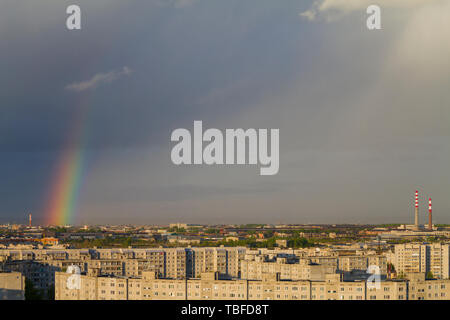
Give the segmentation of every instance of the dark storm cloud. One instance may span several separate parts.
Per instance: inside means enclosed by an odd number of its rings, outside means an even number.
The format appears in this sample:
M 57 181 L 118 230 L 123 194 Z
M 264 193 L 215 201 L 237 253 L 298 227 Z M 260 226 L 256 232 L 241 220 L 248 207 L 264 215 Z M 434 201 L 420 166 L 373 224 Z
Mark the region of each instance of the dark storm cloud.
M 197 222 L 275 222 L 408 222 L 410 193 L 418 186 L 435 195 L 437 210 L 449 210 L 450 205 L 445 194 L 450 186 L 447 165 L 449 157 L 448 94 L 448 19 L 444 19 L 446 12 L 429 5 L 423 10 L 410 5 L 383 12 L 384 31 L 370 34 L 364 27 L 364 13 L 357 1 L 239 0 L 114 0 L 76 1 L 82 8 L 82 31 L 68 31 L 65 26 L 66 7 L 74 1 L 3 0 L 0 5 L 0 179 L 0 221 L 19 221 L 31 210 L 38 221 L 42 216 L 54 172 L 66 148 L 78 148 L 88 155 L 86 178 L 82 184 L 77 222 L 158 222 L 193 219 Z M 180 127 L 191 129 L 194 120 L 204 120 L 205 127 L 230 128 L 280 128 L 280 172 L 277 176 L 261 178 L 254 167 L 176 167 L 170 161 L 170 133 Z M 313 2 L 326 5 L 313 22 L 298 16 L 310 9 Z M 335 6 L 344 13 L 339 20 L 329 23 L 321 19 Z M 84 115 L 82 138 L 71 140 L 80 115 Z
M 99 150 L 157 146 L 168 147 L 170 133 L 174 128 L 190 125 L 194 119 L 214 119 L 238 113 L 246 106 L 269 90 L 276 90 L 300 71 L 290 66 L 296 58 L 299 37 L 289 40 L 289 27 L 296 23 L 298 7 L 294 0 L 281 9 L 271 1 L 258 2 L 259 6 L 238 1 L 188 1 L 184 0 L 164 1 L 79 1 L 82 11 L 82 31 L 68 31 L 65 26 L 65 9 L 72 1 L 18 1 L 7 0 L 2 2 L 0 13 L 0 69 L 0 100 L 2 111 L 0 122 L 0 146 L 3 157 L 2 176 L 9 180 L 14 178 L 15 184 L 3 185 L 3 196 L 20 193 L 25 202 L 10 197 L 2 211 L 9 214 L 31 208 L 35 210 L 46 201 L 45 189 L 50 187 L 52 173 L 66 147 Z M 82 144 L 68 143 L 81 107 L 86 109 L 87 118 L 83 128 L 88 134 Z M 24 154 L 45 154 L 44 158 L 31 156 L 32 161 L 16 161 Z M 124 67 L 134 71 L 131 76 L 125 76 Z M 6 169 L 15 162 L 14 171 Z M 285 20 L 279 24 L 279 15 Z M 26 183 L 28 188 L 19 188 Z
M 161 143 L 161 131 L 165 136 L 172 128 L 196 117 L 211 117 L 237 111 L 258 93 L 279 85 L 278 76 L 291 77 L 297 70 L 290 68 L 296 42 L 291 44 L 278 38 L 286 36 L 286 24 L 275 29 L 268 23 L 273 19 L 268 11 L 232 2 L 226 5 L 217 2 L 197 7 L 193 1 L 171 1 L 162 6 L 154 2 L 130 1 L 125 5 L 114 2 L 79 2 L 82 8 L 83 26 L 81 31 L 69 31 L 65 29 L 65 1 L 50 4 L 44 0 L 40 11 L 38 5 L 33 5 L 37 10 L 32 12 L 25 6 L 16 7 L 9 1 L 2 12 L 3 16 L 15 14 L 16 20 L 7 19 L 8 31 L 0 34 L 8 40 L 8 49 L 0 52 L 3 69 L 7 70 L 1 80 L 3 115 L 0 125 L 2 139 L 0 145 L 3 149 L 18 149 L 26 151 L 33 149 L 61 148 L 63 139 L 79 104 L 82 86 L 96 86 L 99 81 L 106 83 L 89 93 L 89 102 L 92 138 L 87 145 L 97 148 Z M 133 77 L 112 83 L 108 79 L 119 75 L 113 73 L 124 66 L 133 70 Z M 205 105 L 202 101 L 222 88 L 232 88 L 227 96 Z M 59 16 L 48 21 L 48 15 Z M 234 99 L 227 104 L 227 97 Z M 67 86 L 75 90 L 63 90 Z M 239 86 L 240 81 L 248 84 Z

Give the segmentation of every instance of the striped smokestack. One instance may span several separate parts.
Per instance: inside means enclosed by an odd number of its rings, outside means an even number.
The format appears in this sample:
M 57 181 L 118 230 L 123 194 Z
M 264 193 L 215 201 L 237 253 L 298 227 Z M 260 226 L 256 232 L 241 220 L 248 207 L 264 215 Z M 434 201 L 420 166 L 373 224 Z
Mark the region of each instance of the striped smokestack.
M 430 197 L 429 199 L 429 229 L 431 232 L 432 228 L 432 201 Z
M 418 228 L 419 226 L 419 205 L 418 194 L 418 190 L 416 190 L 415 195 L 415 227 Z

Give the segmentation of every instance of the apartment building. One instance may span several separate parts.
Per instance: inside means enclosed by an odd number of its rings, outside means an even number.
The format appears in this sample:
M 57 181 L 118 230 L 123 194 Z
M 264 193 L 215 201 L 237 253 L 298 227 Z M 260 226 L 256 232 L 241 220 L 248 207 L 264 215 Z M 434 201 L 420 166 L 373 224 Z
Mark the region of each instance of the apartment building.
M 54 285 L 54 271 L 65 271 L 69 265 L 77 265 L 82 272 L 92 268 L 99 269 L 102 275 L 127 276 L 141 276 L 144 271 L 158 272 L 158 277 L 178 279 L 199 277 L 201 273 L 218 271 L 222 274 L 235 278 L 240 276 L 240 262 L 245 256 L 246 248 L 237 248 L 179 248 L 137 249 L 133 248 L 123 249 L 0 249 L 0 261 L 5 264 L 5 270 L 22 272 L 38 289 L 47 290 Z
M 171 249 L 165 249 L 166 259 L 166 278 L 182 279 L 186 278 L 190 271 L 186 269 L 188 265 L 188 269 L 192 264 L 191 260 L 187 261 L 189 256 L 184 248 L 175 248 Z
M 337 256 L 308 256 L 307 259 L 309 259 L 310 262 L 313 263 L 321 265 L 327 265 L 333 268 L 334 269 L 338 269 L 338 260 Z
M 427 274 L 431 272 L 434 278 L 441 279 L 449 279 L 450 275 L 450 257 L 449 253 L 450 245 L 437 243 L 430 244 L 411 243 L 399 244 L 395 245 L 394 253 L 392 262 L 398 274 L 417 273 L 422 273 Z
M 409 298 L 412 300 L 450 300 L 450 287 L 450 280 L 425 280 L 425 273 L 416 273 L 414 274 L 408 274 L 407 276 L 410 281 L 409 290 Z
M 25 296 L 24 297 L 25 289 L 25 277 L 23 277 L 21 273 L 17 272 L 0 272 L 0 300 L 24 300 Z
M 411 299 L 430 300 L 448 300 L 450 296 L 450 280 L 426 280 L 423 274 L 411 276 L 411 280 L 381 281 L 378 286 L 372 285 L 365 281 L 342 281 L 341 274 L 327 274 L 324 281 L 298 280 L 282 280 L 279 273 L 273 274 L 264 274 L 261 280 L 246 280 L 242 279 L 230 280 L 220 279 L 218 272 L 210 273 L 203 273 L 199 279 L 159 279 L 154 272 L 144 272 L 141 278 L 102 276 L 98 273 L 93 272 L 80 276 L 80 286 L 76 289 L 67 286 L 69 277 L 74 276 L 68 273 L 56 272 L 55 296 L 57 300 L 183 300 L 407 300 Z
M 236 278 L 240 277 L 240 261 L 244 259 L 246 254 L 247 249 L 242 247 L 232 248 L 218 247 L 220 248 L 190 248 L 189 252 L 192 256 L 192 265 L 190 277 L 194 278 L 199 277 L 202 273 L 219 271 L 220 274 L 230 276 L 228 277 Z
M 52 290 L 55 284 L 55 272 L 64 271 L 71 265 L 77 265 L 83 274 L 94 269 L 99 271 L 99 277 L 124 279 L 128 282 L 127 299 L 149 299 L 157 296 L 172 299 L 172 295 L 157 291 L 153 285 L 144 286 L 142 280 L 150 272 L 155 274 L 155 278 L 151 282 L 158 285 L 158 289 L 162 289 L 168 279 L 177 280 L 175 288 L 180 287 L 175 296 L 188 299 L 208 295 L 197 291 L 197 286 L 203 288 L 201 283 L 191 283 L 191 288 L 181 286 L 184 281 L 201 281 L 203 274 L 218 272 L 222 282 L 226 279 L 241 280 L 248 284 L 247 299 L 270 297 L 277 300 L 278 294 L 274 296 L 268 293 L 273 291 L 264 280 L 266 274 L 279 274 L 279 281 L 285 283 L 291 281 L 286 287 L 294 286 L 291 293 L 279 293 L 280 297 L 286 295 L 298 299 L 361 299 L 361 284 L 356 284 L 363 276 L 352 271 L 358 270 L 364 273 L 368 266 L 375 265 L 380 267 L 381 274 L 386 274 L 388 261 L 393 263 L 397 272 L 403 274 L 432 272 L 436 279 L 449 279 L 449 244 L 419 244 L 409 243 L 395 246 L 394 251 L 391 255 L 378 255 L 371 251 L 364 254 L 359 251 L 342 251 L 336 252 L 329 248 L 317 250 L 317 248 L 297 249 L 250 249 L 242 247 L 195 248 L 97 249 L 0 249 L 0 260 L 4 262 L 4 270 L 20 272 L 38 288 L 45 291 Z M 434 282 L 432 288 L 423 288 L 424 284 L 416 280 L 414 298 L 425 298 L 423 292 L 430 291 L 427 295 L 447 297 L 447 284 Z M 382 299 L 386 296 L 404 299 L 406 294 L 401 291 L 401 284 L 393 282 L 399 288 L 395 289 L 386 289 L 384 293 L 364 291 L 364 299 Z M 210 291 L 208 297 L 223 298 L 222 295 L 232 294 L 242 298 L 242 292 L 223 292 L 212 287 L 204 292 Z M 96 293 L 96 300 L 100 297 L 108 298 L 112 290 L 117 298 L 124 298 L 123 290 L 104 289 L 105 293 Z M 291 283 L 309 281 L 311 288 L 303 292 L 295 292 L 299 287 Z M 264 295 L 252 286 L 262 287 L 261 282 L 267 287 Z M 336 271 L 345 276 L 338 281 L 329 277 L 336 277 Z M 346 283 L 344 289 L 337 286 L 338 282 Z M 390 288 L 394 284 L 381 281 Z M 428 278 L 425 283 L 430 286 Z M 180 296 L 182 290 L 186 291 Z
M 273 261 L 262 261 L 258 260 L 254 261 L 247 261 L 245 260 L 241 261 L 241 278 L 251 280 L 262 280 L 265 274 L 273 274 L 280 273 L 280 279 L 287 280 L 324 280 L 327 273 L 335 273 L 336 269 L 331 265 L 320 265 L 312 263 L 305 259 L 301 259 L 299 263 L 287 263 L 286 258 L 277 258 Z
M 380 255 L 348 255 L 344 256 L 340 256 L 337 258 L 339 270 L 343 271 L 347 271 L 349 272 L 355 270 L 367 270 L 371 266 L 376 266 L 380 269 L 380 273 L 385 274 L 387 273 L 387 260 L 386 256 Z
M 22 273 L 33 282 L 38 289 L 47 290 L 52 289 L 55 271 L 65 271 L 69 265 L 77 265 L 83 273 L 90 269 L 100 269 L 100 275 L 135 277 L 141 277 L 144 271 L 156 272 L 159 278 L 183 279 L 188 278 L 200 278 L 202 273 L 213 272 L 219 272 L 222 277 L 261 280 L 263 273 L 280 273 L 283 280 L 320 280 L 328 273 L 334 273 L 337 268 L 348 270 L 355 268 L 362 268 L 371 263 L 372 256 L 340 257 L 330 249 L 278 249 L 250 249 L 243 247 L 193 248 L 153 248 L 139 249 L 135 248 L 117 249 L 27 249 L 0 249 L 0 258 L 5 264 L 7 270 L 18 271 Z M 267 261 L 260 265 L 256 261 Z M 277 261 L 276 265 L 268 261 Z
M 9 261 L 2 266 L 5 271 L 15 272 L 19 273 L 32 282 L 35 288 L 41 291 L 45 296 L 48 292 L 53 290 L 54 280 L 54 275 L 55 271 L 59 271 L 62 269 L 60 267 L 56 267 L 47 263 L 34 261 L 30 260 L 25 260 L 21 261 Z

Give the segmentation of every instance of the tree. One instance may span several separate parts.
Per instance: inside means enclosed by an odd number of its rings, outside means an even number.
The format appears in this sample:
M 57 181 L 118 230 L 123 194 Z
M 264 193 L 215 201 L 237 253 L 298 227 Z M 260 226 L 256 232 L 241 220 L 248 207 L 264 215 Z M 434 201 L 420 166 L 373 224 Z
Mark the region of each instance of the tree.
M 273 230 L 269 230 L 264 232 L 264 237 L 267 238 L 273 237 L 274 232 Z
M 28 279 L 25 279 L 25 300 L 42 300 L 42 296 L 39 290 L 35 288 L 35 287 L 32 281 Z
M 432 272 L 430 271 L 428 271 L 426 275 L 426 279 L 434 279 L 434 276 Z
M 389 270 L 389 267 L 391 272 L 391 273 L 395 273 L 396 272 L 395 267 L 392 263 L 388 263 L 387 265 Z
M 52 284 L 47 290 L 47 299 L 50 300 L 55 300 L 55 286 Z
M 130 246 L 131 246 L 132 242 L 132 239 L 130 237 L 123 239 L 121 242 L 121 246 L 126 248 Z
M 288 240 L 288 247 L 297 248 L 301 248 L 310 247 L 312 244 L 305 238 L 295 238 Z

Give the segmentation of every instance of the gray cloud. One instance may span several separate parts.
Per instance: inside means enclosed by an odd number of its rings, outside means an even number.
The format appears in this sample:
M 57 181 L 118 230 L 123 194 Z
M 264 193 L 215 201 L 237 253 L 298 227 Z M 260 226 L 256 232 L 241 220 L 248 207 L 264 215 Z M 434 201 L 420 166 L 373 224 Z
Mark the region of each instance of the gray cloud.
M 99 73 L 94 75 L 91 79 L 79 82 L 75 82 L 70 84 L 65 87 L 67 90 L 79 92 L 93 89 L 103 84 L 110 83 L 124 76 L 128 76 L 132 73 L 131 69 L 125 66 L 120 70 L 116 70 L 105 73 Z
M 199 2 L 201 0 L 152 0 L 157 6 L 164 7 L 182 8 L 191 6 Z
M 381 6 L 383 9 L 388 8 L 400 8 L 404 9 L 411 8 L 415 8 L 432 3 L 436 3 L 443 0 L 430 0 L 426 1 L 418 0 L 380 0 L 376 1 L 368 0 L 314 0 L 314 1 L 308 10 L 304 11 L 299 14 L 301 17 L 311 21 L 315 20 L 319 18 L 323 18 L 328 21 L 332 21 L 342 16 L 359 10 L 364 12 L 367 7 L 374 4 Z

